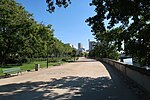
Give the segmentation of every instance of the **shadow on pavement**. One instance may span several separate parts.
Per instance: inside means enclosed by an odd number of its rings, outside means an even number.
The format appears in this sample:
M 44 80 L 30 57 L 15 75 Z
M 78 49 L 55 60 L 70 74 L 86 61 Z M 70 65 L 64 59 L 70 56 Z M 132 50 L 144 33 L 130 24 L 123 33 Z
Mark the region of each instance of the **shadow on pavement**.
M 123 81 L 117 78 L 116 71 L 115 71 L 108 65 L 104 63 L 103 63 L 106 68 L 108 71 L 111 77 L 111 78 L 105 76 L 101 76 L 96 78 L 87 77 L 71 76 L 63 77 L 59 79 L 53 78 L 49 79 L 51 80 L 47 82 L 42 81 L 38 82 L 30 82 L 11 84 L 0 86 L 0 100 L 69 100 L 67 99 L 72 100 L 137 100 L 137 99 L 134 95 L 133 97 L 131 92 L 127 89 L 122 84 Z
M 11 84 L 0 86 L 0 100 L 41 100 L 45 99 L 48 100 L 55 100 L 59 99 L 60 100 L 64 99 L 79 100 L 120 100 L 118 99 L 122 97 L 118 97 L 116 92 L 114 91 L 117 91 L 117 87 L 113 84 L 113 82 L 110 78 L 106 77 L 91 78 L 87 77 L 70 76 L 68 77 L 64 77 L 60 79 L 57 79 L 53 78 L 52 81 L 48 82 L 28 82 L 17 84 Z M 67 91 L 67 92 L 59 94 L 53 90 L 55 90 L 56 89 L 61 90 L 66 89 Z M 71 92 L 74 91 L 73 93 Z M 9 93 L 6 93 L 7 92 Z

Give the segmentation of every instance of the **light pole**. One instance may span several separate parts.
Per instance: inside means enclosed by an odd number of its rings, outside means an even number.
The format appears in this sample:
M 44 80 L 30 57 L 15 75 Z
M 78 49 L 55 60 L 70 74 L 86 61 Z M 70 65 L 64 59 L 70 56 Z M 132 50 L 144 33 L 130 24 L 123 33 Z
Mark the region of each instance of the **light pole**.
M 47 69 L 48 67 L 48 42 L 47 45 L 47 51 L 46 49 L 47 53 Z

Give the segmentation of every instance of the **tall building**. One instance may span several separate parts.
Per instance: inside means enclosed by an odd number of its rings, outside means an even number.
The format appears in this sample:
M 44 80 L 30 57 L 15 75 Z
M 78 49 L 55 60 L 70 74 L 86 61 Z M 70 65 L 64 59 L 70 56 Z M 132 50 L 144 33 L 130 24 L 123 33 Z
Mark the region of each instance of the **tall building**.
M 80 43 L 78 43 L 78 47 L 77 54 L 78 55 L 81 53 L 85 52 L 85 48 L 82 47 L 84 46 Z
M 84 46 L 80 43 L 78 43 L 78 49 L 84 48 L 82 47 Z
M 96 42 L 94 41 L 87 40 L 89 41 L 89 51 L 93 50 L 96 44 Z

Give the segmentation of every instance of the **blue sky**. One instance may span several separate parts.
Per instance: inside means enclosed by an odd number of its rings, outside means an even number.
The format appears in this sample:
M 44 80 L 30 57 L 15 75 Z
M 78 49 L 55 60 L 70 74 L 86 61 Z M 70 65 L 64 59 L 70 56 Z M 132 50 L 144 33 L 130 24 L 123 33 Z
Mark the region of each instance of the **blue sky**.
M 90 33 L 91 28 L 85 23 L 85 19 L 86 19 L 91 16 L 94 16 L 95 12 L 94 11 L 94 7 L 89 6 L 89 2 L 90 4 L 91 0 L 71 0 L 72 3 L 66 8 L 59 8 L 57 7 L 54 13 L 50 14 L 50 13 L 46 11 L 47 7 L 46 0 L 16 0 L 17 2 L 22 4 L 29 13 L 33 13 L 34 18 L 38 23 L 42 22 L 46 25 L 48 24 L 52 24 L 54 31 L 55 29 L 54 36 L 61 40 L 65 43 L 70 43 L 76 46 L 77 47 L 78 42 L 82 43 L 85 48 L 88 49 L 88 39 L 93 40 L 94 40 L 94 35 L 93 37 L 91 31 Z

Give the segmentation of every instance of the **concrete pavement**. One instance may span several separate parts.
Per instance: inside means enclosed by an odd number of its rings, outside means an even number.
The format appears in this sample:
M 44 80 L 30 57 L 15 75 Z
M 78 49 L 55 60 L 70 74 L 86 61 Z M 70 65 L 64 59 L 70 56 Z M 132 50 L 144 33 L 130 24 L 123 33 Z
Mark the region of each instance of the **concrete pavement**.
M 134 93 L 129 89 L 126 86 L 123 82 L 117 75 L 115 71 L 109 66 L 105 66 L 100 62 L 96 61 L 92 59 L 80 58 L 79 61 L 62 65 L 63 66 L 58 66 L 46 69 L 41 69 L 40 71 L 34 72 L 23 73 L 23 75 L 21 75 L 4 79 L 0 79 L 0 100 L 138 100 L 138 99 Z

